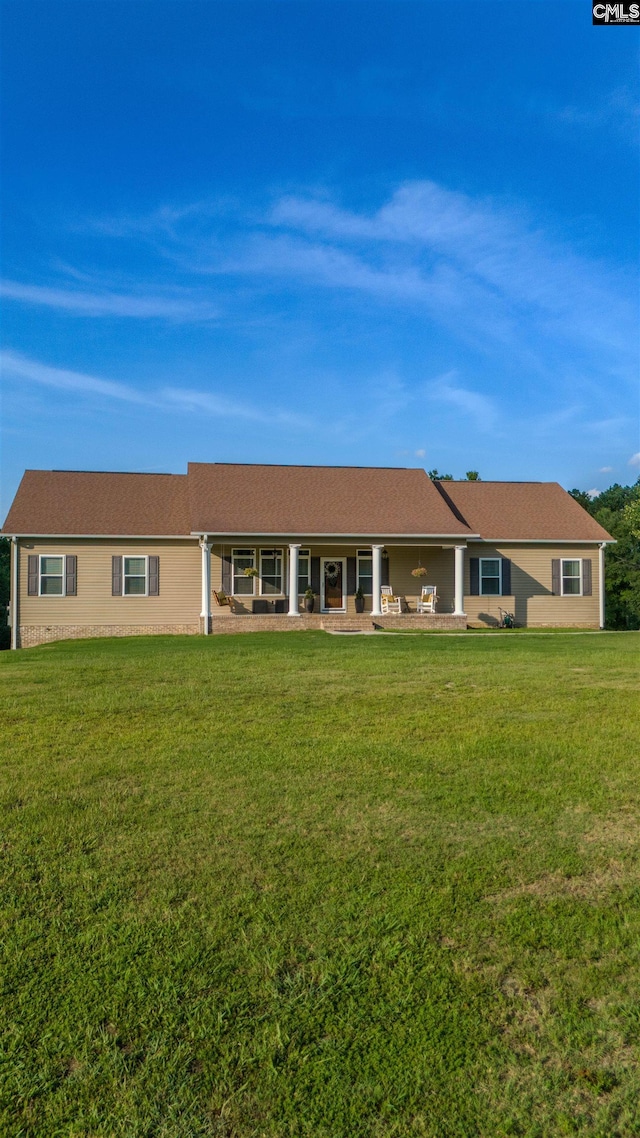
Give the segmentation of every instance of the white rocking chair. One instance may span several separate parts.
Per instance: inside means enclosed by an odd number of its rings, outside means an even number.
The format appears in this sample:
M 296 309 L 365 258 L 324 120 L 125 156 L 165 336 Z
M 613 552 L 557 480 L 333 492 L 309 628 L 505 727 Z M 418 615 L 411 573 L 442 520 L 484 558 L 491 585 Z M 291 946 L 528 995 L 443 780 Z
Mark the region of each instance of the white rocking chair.
M 381 610 L 383 615 L 401 613 L 401 601 L 399 597 L 394 597 L 391 586 L 381 586 Z
M 436 609 L 437 599 L 436 586 L 424 585 L 421 590 L 421 595 L 417 602 L 417 613 L 435 613 Z

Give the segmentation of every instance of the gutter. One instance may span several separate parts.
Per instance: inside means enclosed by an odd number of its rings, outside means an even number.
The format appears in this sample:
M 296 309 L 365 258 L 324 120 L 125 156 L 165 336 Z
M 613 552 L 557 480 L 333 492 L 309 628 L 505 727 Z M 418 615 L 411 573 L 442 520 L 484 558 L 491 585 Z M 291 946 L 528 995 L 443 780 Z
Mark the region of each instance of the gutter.
M 354 539 L 365 541 L 374 537 L 376 541 L 386 541 L 392 539 L 415 539 L 421 541 L 427 539 L 468 540 L 480 540 L 480 534 L 462 533 L 447 534 L 439 533 L 424 534 L 410 533 L 380 534 L 376 535 L 369 533 L 342 533 L 328 532 L 316 533 L 305 531 L 298 533 L 284 531 L 264 532 L 245 530 L 239 531 L 210 531 L 209 536 L 223 538 L 245 538 L 249 537 L 264 538 L 278 538 L 282 540 L 288 537 L 309 539 L 314 538 L 319 538 L 331 540 L 340 539 Z M 193 531 L 190 536 L 199 537 L 202 531 L 197 532 Z

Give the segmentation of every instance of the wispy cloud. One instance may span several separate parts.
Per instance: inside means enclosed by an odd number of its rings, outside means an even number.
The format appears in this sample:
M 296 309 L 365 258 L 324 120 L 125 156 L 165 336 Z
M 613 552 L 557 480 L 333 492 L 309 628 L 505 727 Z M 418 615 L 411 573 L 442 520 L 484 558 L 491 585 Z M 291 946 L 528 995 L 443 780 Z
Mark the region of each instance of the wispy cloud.
M 269 411 L 253 405 L 239 403 L 217 394 L 188 389 L 166 387 L 161 389 L 160 395 L 163 402 L 180 410 L 203 412 L 220 417 L 232 417 L 260 423 L 310 429 L 312 425 L 311 421 L 306 417 L 279 410 Z
M 629 460 L 629 465 L 635 467 L 640 467 L 640 452 L 635 452 L 637 453 L 633 454 Z
M 593 382 L 592 398 L 601 392 L 601 376 L 635 384 L 637 349 L 634 279 L 628 274 L 585 255 L 551 233 L 522 206 L 510 202 L 462 193 L 428 180 L 403 182 L 379 208 L 369 212 L 347 209 L 322 192 L 282 195 L 263 211 L 243 209 L 238 202 L 201 202 L 183 206 L 167 206 L 139 219 L 102 220 L 104 235 L 126 235 L 152 243 L 157 254 L 193 277 L 243 280 L 242 294 L 235 288 L 234 304 L 251 304 L 257 286 L 264 293 L 264 282 L 273 282 L 290 297 L 318 287 L 348 294 L 425 317 L 468 346 L 519 363 L 523 373 L 558 383 L 563 374 L 569 387 L 573 368 L 581 367 L 586 382 Z
M 276 408 L 264 410 L 238 401 L 233 401 L 215 392 L 173 388 L 169 386 L 150 391 L 143 391 L 132 385 L 107 380 L 83 373 L 47 365 L 11 351 L 2 351 L 0 355 L 0 369 L 5 379 L 44 386 L 86 397 L 99 397 L 122 402 L 142 405 L 171 414 L 178 412 L 204 414 L 219 418 L 230 418 L 302 429 L 311 429 L 312 424 L 305 418 Z
M 47 307 L 83 316 L 96 317 L 123 317 L 139 319 L 159 318 L 174 321 L 208 321 L 219 317 L 219 310 L 207 301 L 177 297 L 143 296 L 120 294 L 109 292 L 100 293 L 27 285 L 12 280 L 5 280 L 0 283 L 0 295 L 5 298 L 27 304 Z
M 64 391 L 87 395 L 103 396 L 110 399 L 139 404 L 149 404 L 154 402 L 151 398 L 128 385 L 106 380 L 82 373 L 46 365 L 17 353 L 3 350 L 0 354 L 0 368 L 5 379 L 18 380 L 42 385 Z
M 604 266 L 586 258 L 549 236 L 521 209 L 449 190 L 430 181 L 404 183 L 386 204 L 373 214 L 353 213 L 323 199 L 286 196 L 275 203 L 267 218 L 271 226 L 358 248 L 360 258 L 380 257 L 379 249 L 396 250 L 382 277 L 390 284 L 398 279 L 412 282 L 415 300 L 434 300 L 442 318 L 465 311 L 465 327 L 481 328 L 486 336 L 523 343 L 544 331 L 545 339 L 572 340 L 598 348 L 626 353 L 635 327 L 634 308 L 624 280 Z M 311 246 L 309 256 L 318 257 L 317 249 Z

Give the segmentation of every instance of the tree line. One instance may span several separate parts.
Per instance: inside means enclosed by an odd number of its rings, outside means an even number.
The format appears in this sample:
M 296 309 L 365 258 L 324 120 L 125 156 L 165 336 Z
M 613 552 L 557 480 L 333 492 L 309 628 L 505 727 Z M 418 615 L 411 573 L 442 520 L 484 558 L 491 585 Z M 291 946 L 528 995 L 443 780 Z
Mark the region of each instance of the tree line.
M 633 485 L 623 486 L 616 483 L 593 498 L 586 492 L 576 489 L 570 491 L 571 496 L 606 530 L 616 539 L 616 544 L 607 546 L 605 554 L 605 590 L 606 627 L 612 629 L 640 629 L 640 477 Z

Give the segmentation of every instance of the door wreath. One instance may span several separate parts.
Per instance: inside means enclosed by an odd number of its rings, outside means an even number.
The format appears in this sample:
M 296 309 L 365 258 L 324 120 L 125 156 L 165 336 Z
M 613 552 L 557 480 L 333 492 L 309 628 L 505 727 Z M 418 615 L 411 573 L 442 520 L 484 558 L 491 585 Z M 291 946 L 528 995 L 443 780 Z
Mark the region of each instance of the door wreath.
M 337 583 L 340 570 L 340 566 L 334 562 L 327 562 L 325 565 L 325 578 L 327 583 L 331 586 L 335 586 Z

